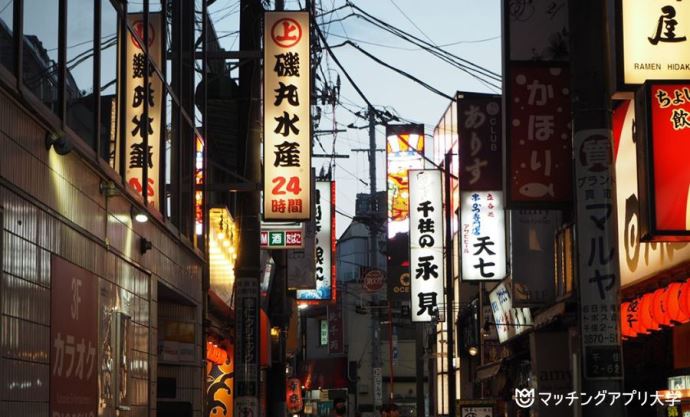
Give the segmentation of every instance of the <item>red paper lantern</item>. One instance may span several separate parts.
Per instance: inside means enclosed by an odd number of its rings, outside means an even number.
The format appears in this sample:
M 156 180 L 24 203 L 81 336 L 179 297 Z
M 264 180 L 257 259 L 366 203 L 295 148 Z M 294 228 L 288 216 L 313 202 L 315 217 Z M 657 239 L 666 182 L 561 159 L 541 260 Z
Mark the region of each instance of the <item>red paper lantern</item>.
M 647 333 L 647 329 L 642 325 L 640 318 L 641 302 L 640 304 L 641 299 L 638 298 L 631 301 L 628 306 L 627 313 L 627 319 L 633 331 L 638 335 Z
M 690 278 L 682 286 L 680 297 L 680 301 L 679 305 L 682 312 L 690 317 Z
M 641 300 L 639 312 L 639 319 L 641 322 L 643 327 L 649 330 L 659 330 L 659 323 L 652 318 L 653 303 L 654 297 L 653 293 L 647 293 L 641 297 Z
M 623 337 L 631 338 L 637 336 L 637 334 L 631 325 L 634 323 L 631 319 L 630 321 L 628 315 L 628 310 L 631 302 L 624 302 L 621 306 L 621 332 Z
M 671 324 L 671 320 L 667 310 L 666 303 L 666 288 L 661 288 L 656 290 L 653 294 L 652 313 L 652 317 L 658 324 L 667 326 Z
M 682 323 L 684 323 L 690 320 L 689 316 L 682 311 L 680 307 L 681 301 L 681 291 L 683 284 L 681 283 L 671 283 L 667 288 L 666 303 L 669 315 L 672 320 Z

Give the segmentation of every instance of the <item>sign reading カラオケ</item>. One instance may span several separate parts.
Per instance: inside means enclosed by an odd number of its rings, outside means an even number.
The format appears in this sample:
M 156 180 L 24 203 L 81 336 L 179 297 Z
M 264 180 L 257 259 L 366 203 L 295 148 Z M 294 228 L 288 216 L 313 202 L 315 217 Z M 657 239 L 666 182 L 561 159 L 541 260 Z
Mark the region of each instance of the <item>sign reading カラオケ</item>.
M 264 153 L 263 157 L 264 173 L 264 219 L 269 221 L 274 220 L 306 220 L 310 218 L 311 131 L 310 110 L 310 43 L 309 12 L 267 12 L 265 16 L 264 37 Z
M 409 208 L 410 250 L 411 292 L 411 311 L 412 321 L 419 322 L 429 322 L 446 309 L 440 307 L 444 305 L 444 284 L 445 280 L 443 246 L 443 213 L 441 180 L 442 176 L 440 170 L 409 170 L 410 203 Z

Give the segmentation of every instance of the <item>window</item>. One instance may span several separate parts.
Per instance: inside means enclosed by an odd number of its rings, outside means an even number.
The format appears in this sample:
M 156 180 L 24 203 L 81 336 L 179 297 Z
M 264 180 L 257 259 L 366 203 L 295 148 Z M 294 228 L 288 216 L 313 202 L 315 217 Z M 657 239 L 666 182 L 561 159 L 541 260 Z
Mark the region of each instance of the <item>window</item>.
M 329 334 L 328 329 L 328 321 L 326 320 L 320 320 L 320 333 L 319 346 L 328 346 L 328 338 Z
M 67 8 L 67 30 L 66 69 L 65 91 L 67 110 L 67 124 L 71 128 L 94 149 L 96 148 L 95 135 L 95 92 L 93 86 L 94 62 L 94 0 L 69 0 Z
M 14 57 L 15 51 L 14 47 L 15 43 L 13 37 L 13 10 L 14 0 L 0 0 L 0 64 L 5 66 L 8 70 L 13 71 L 14 69 Z
M 23 13 L 24 39 L 22 48 L 23 60 L 23 82 L 33 94 L 55 113 L 59 113 L 59 81 L 58 58 L 59 23 L 59 0 L 25 0 Z
M 117 123 L 118 117 L 117 92 L 118 84 L 117 79 L 118 25 L 117 12 L 109 2 L 101 2 L 102 6 L 101 16 L 100 81 L 100 96 L 101 104 L 100 127 L 100 157 L 107 161 L 112 168 L 119 169 L 115 164 L 115 156 L 118 128 Z

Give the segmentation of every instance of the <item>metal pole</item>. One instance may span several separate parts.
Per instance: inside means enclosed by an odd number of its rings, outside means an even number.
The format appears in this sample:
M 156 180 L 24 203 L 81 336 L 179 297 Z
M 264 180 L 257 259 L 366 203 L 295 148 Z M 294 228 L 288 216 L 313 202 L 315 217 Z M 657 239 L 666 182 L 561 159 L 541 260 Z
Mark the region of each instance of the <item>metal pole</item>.
M 423 358 L 425 357 L 424 340 L 424 323 L 419 322 L 415 324 L 416 329 L 415 351 L 417 360 L 416 361 L 416 400 L 417 416 L 421 417 L 425 416 L 424 373 L 425 375 L 424 368 L 425 362 Z
M 456 383 L 454 365 L 454 311 L 453 307 L 454 297 L 453 251 L 452 232 L 452 200 L 451 196 L 452 192 L 450 175 L 451 167 L 452 153 L 448 152 L 445 156 L 444 168 L 445 208 L 445 219 L 446 225 L 445 229 L 446 257 L 446 298 L 447 302 L 446 306 L 447 356 L 448 398 L 448 417 L 455 417 L 456 413 L 455 409 L 456 395 Z
M 389 300 L 388 305 L 388 310 L 389 332 L 389 376 L 390 380 L 389 387 L 389 396 L 391 402 L 394 398 L 394 378 L 393 355 L 393 325 L 391 304 Z
M 608 155 L 608 165 L 605 170 L 589 165 L 588 158 L 574 158 L 574 188 L 576 221 L 575 226 L 576 279 L 580 314 L 578 315 L 580 340 L 578 346 L 581 368 L 581 392 L 623 392 L 623 363 L 618 314 L 589 314 L 596 308 L 619 312 L 620 282 L 615 202 L 611 199 L 613 186 L 611 123 L 612 116 L 608 82 L 609 71 L 607 54 L 608 32 L 606 26 L 606 2 L 595 0 L 572 0 L 568 3 L 571 34 L 571 50 L 573 155 L 587 155 L 588 144 L 597 144 L 600 154 Z M 580 406 L 583 417 L 621 417 L 625 415 L 623 402 L 617 401 L 612 405 L 606 404 L 598 407 Z M 595 174 L 598 182 L 592 186 L 581 186 L 581 179 L 588 178 Z M 592 45 L 604 45 L 604 48 L 592 48 Z M 598 254 L 592 258 L 591 253 Z

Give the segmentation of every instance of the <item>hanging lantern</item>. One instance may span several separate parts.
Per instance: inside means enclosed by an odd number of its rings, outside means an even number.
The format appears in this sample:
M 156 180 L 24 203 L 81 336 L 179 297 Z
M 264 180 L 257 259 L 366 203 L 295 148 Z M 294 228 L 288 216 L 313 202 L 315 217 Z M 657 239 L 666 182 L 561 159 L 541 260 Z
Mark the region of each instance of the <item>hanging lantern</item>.
M 640 299 L 638 298 L 631 301 L 628 306 L 626 317 L 627 321 L 629 322 L 632 329 L 637 335 L 647 333 L 646 329 L 639 318 L 640 314 Z
M 671 324 L 671 319 L 668 313 L 666 305 L 666 288 L 661 288 L 656 290 L 653 294 L 652 313 L 652 317 L 659 325 L 663 325 L 667 326 Z
M 652 318 L 653 303 L 654 297 L 653 293 L 647 293 L 641 297 L 639 312 L 639 319 L 644 327 L 649 330 L 659 330 L 659 323 Z
M 680 301 L 679 305 L 682 312 L 686 315 L 690 317 L 690 278 L 682 286 L 680 296 Z
M 637 336 L 637 334 L 632 326 L 633 322 L 628 318 L 628 310 L 631 303 L 629 302 L 624 302 L 621 306 L 621 333 L 623 337 L 630 338 Z
M 666 304 L 669 314 L 670 318 L 676 322 L 685 323 L 690 319 L 689 316 L 682 311 L 680 306 L 681 302 L 681 291 L 683 284 L 681 283 L 672 283 L 667 287 Z

